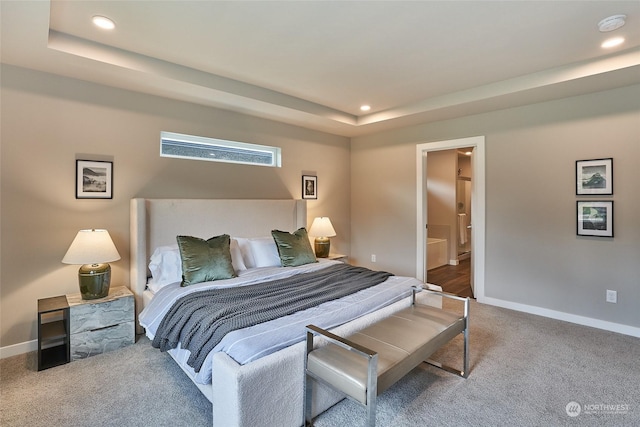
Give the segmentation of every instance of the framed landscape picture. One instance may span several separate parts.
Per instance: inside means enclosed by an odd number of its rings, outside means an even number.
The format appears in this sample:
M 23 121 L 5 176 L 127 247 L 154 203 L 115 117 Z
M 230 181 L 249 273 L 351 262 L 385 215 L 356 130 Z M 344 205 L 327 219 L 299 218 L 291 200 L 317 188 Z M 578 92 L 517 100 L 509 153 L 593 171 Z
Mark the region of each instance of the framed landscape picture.
M 605 159 L 583 160 L 576 161 L 576 195 L 613 195 L 613 158 L 603 158 Z
M 577 234 L 582 236 L 614 237 L 613 226 L 613 201 L 577 201 Z
M 113 163 L 105 161 L 76 160 L 76 199 L 113 199 Z

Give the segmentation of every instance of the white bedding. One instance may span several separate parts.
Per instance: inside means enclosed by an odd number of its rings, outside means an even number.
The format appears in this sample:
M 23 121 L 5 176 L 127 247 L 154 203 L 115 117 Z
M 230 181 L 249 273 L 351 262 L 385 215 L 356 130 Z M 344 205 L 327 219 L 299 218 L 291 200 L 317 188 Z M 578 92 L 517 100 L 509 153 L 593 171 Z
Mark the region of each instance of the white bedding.
M 281 318 L 229 333 L 213 350 L 207 357 L 200 372 L 195 372 L 186 362 L 189 356 L 189 351 L 178 348 L 170 351 L 173 357 L 194 382 L 201 384 L 211 384 L 212 366 L 211 360 L 215 352 L 223 352 L 242 365 L 304 340 L 305 326 L 311 323 L 321 327 L 329 329 L 379 309 L 409 296 L 412 286 L 422 286 L 423 283 L 414 278 L 393 276 L 383 283 L 334 301 Z M 178 298 L 186 294 L 202 290 L 247 285 L 317 270 L 336 263 L 338 261 L 321 260 L 321 262 L 297 267 L 276 267 L 252 268 L 239 272 L 239 278 L 202 283 L 186 287 L 180 287 L 178 283 L 165 286 L 158 291 L 140 315 L 140 323 L 146 330 L 147 336 L 152 340 L 164 315 Z

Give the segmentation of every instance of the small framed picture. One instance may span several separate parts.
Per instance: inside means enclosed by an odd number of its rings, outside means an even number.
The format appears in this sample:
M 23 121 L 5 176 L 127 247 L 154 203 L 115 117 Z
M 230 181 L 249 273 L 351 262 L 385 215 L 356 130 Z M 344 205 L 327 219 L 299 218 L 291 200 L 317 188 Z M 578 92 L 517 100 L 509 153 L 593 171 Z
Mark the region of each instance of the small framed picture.
M 113 162 L 102 161 L 76 160 L 76 199 L 113 199 Z
M 577 235 L 583 236 L 614 237 L 613 226 L 613 201 L 577 201 Z
M 303 175 L 302 178 L 302 199 L 317 199 L 317 176 Z
M 604 158 L 606 159 L 582 160 L 576 161 L 576 195 L 613 195 L 613 158 Z

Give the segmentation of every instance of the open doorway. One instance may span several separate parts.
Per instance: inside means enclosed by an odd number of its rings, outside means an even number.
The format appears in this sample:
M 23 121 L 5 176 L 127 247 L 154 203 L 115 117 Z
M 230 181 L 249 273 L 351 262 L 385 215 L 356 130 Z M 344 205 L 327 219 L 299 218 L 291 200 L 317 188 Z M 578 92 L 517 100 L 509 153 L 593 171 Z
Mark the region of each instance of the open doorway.
M 469 182 L 469 208 L 473 215 L 473 225 L 469 221 L 468 260 L 470 285 L 475 298 L 481 302 L 484 298 L 484 253 L 485 231 L 485 184 L 484 180 L 485 172 L 485 155 L 484 136 L 428 143 L 418 144 L 416 153 L 417 165 L 417 242 L 416 275 L 419 279 L 429 281 L 427 265 L 428 251 L 427 242 L 429 225 L 427 199 L 427 160 L 430 153 L 434 155 L 445 150 L 472 149 L 473 154 L 470 156 L 471 174 Z M 449 265 L 458 262 L 458 240 L 455 234 L 460 232 L 451 221 L 449 228 Z M 458 173 L 456 169 L 454 175 Z
M 474 147 L 465 147 L 456 149 L 429 151 L 426 160 L 426 198 L 427 224 L 426 265 L 426 281 L 442 287 L 443 291 L 465 297 L 473 297 L 471 286 L 471 225 L 472 221 L 471 200 L 472 169 L 471 160 Z

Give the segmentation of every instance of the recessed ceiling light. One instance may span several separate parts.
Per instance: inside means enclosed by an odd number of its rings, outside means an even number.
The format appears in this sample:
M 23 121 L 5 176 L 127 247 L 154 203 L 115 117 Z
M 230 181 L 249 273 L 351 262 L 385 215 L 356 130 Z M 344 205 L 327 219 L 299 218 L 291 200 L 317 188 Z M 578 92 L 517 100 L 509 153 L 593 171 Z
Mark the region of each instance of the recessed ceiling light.
M 362 105 L 360 108 L 360 110 L 365 112 L 370 110 L 372 108 L 368 105 Z
M 92 21 L 95 25 L 103 29 L 105 29 L 110 30 L 115 28 L 115 24 L 114 21 L 106 17 L 97 15 L 92 17 Z
M 598 27 L 600 32 L 608 32 L 613 31 L 625 25 L 626 15 L 620 14 L 616 15 L 610 16 L 602 20 L 598 23 Z
M 601 44 L 602 49 L 603 48 L 611 48 L 617 46 L 618 46 L 624 42 L 626 40 L 622 37 L 616 37 L 607 40 Z

